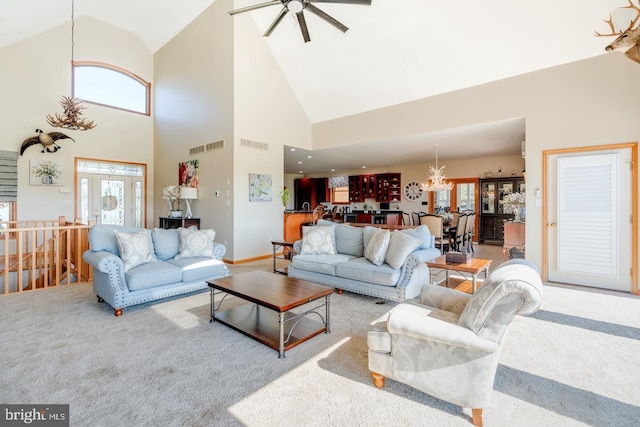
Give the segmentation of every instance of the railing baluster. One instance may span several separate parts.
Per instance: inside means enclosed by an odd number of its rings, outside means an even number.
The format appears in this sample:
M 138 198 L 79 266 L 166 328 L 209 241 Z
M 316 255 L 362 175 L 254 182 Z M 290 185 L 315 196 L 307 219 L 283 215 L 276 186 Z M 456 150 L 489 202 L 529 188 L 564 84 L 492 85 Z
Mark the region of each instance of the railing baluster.
M 74 275 L 76 283 L 85 283 L 92 280 L 92 272 L 90 266 L 83 261 L 82 254 L 89 247 L 88 240 L 88 230 L 95 223 L 85 224 L 66 223 L 63 216 L 56 220 L 45 220 L 11 221 L 0 222 L 0 227 L 7 226 L 2 231 L 5 242 L 0 249 L 4 249 L 4 253 L 0 253 L 0 259 L 3 263 L 4 271 L 0 271 L 0 277 L 3 273 L 5 278 L 0 278 L 0 285 L 5 284 L 0 290 L 0 295 L 56 286 L 64 282 L 70 284 Z

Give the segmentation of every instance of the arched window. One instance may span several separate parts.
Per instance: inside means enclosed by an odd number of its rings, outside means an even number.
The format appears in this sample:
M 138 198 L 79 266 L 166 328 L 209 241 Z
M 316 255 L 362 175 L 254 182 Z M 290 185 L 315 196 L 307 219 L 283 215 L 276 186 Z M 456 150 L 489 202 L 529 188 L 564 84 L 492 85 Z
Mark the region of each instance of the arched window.
M 140 77 L 124 69 L 109 64 L 90 61 L 74 61 L 73 66 L 73 96 L 88 102 L 143 114 L 150 115 L 150 90 L 151 84 Z

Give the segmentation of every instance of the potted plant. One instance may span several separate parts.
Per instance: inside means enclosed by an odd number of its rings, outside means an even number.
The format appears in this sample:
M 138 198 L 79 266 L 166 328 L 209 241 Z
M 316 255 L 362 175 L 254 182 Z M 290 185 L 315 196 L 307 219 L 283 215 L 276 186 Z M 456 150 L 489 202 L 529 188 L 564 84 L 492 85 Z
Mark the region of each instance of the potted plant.
M 285 186 L 281 193 L 280 194 L 281 201 L 284 208 L 286 208 L 290 199 L 291 193 L 290 195 L 290 190 Z
M 181 217 L 182 213 L 179 209 L 179 187 L 174 185 L 172 186 L 167 186 L 163 188 L 163 199 L 167 201 L 169 205 L 169 217 Z
M 504 209 L 505 213 L 513 213 L 514 217 L 513 222 L 517 223 L 522 222 L 522 211 L 525 205 L 525 194 L 523 193 L 516 192 L 505 195 L 500 202 L 504 205 Z

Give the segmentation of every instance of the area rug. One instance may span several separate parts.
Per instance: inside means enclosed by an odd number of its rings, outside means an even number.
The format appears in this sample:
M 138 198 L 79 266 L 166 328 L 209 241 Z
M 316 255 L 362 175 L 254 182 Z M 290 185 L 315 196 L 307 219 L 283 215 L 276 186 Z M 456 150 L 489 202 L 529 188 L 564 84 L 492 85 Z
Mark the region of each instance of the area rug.
M 349 293 L 331 295 L 331 334 L 321 334 L 287 352 L 284 359 L 277 358 L 277 352 L 221 324 L 209 322 L 209 292 L 204 292 L 125 309 L 123 317 L 115 317 L 109 305 L 98 303 L 89 283 L 0 297 L 0 403 L 69 403 L 71 426 L 470 426 L 470 409 L 455 406 L 388 379 L 384 390 L 374 388 L 367 366 L 366 332 L 368 324 L 395 305 L 389 302 Z M 640 299 L 629 295 L 570 287 L 545 286 L 545 301 L 541 310 L 533 316 L 514 319 L 501 356 L 492 403 L 484 412 L 485 426 L 632 426 L 640 424 L 640 369 L 637 361 L 640 354 Z M 233 297 L 224 303 L 233 306 L 243 302 Z

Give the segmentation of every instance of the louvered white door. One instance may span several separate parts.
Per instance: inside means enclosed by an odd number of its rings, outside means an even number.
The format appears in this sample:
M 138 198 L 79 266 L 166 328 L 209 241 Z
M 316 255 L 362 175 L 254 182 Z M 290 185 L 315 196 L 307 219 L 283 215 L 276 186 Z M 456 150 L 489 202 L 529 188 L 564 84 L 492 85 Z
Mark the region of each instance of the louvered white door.
M 547 171 L 549 178 L 547 204 L 550 208 L 547 227 L 549 247 L 548 281 L 568 283 L 630 292 L 632 283 L 631 268 L 631 187 L 630 150 L 622 149 L 550 156 Z

